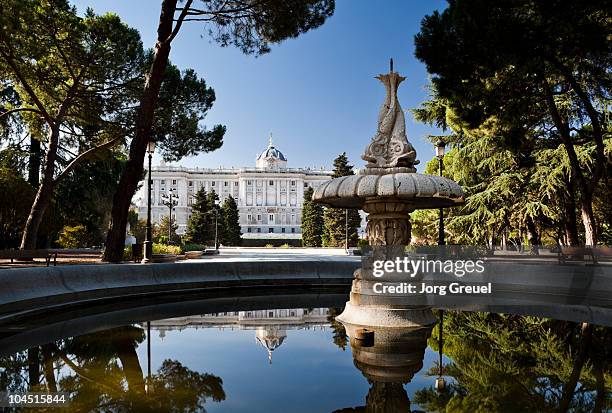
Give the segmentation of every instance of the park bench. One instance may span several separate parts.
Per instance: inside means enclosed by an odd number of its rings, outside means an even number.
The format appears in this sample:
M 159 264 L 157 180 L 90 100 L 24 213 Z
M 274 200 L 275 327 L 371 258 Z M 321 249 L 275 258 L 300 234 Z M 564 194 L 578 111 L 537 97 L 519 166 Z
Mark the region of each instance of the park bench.
M 0 250 L 0 259 L 10 259 L 12 264 L 16 260 L 30 260 L 36 258 L 41 258 L 45 259 L 46 265 L 49 266 L 52 258 L 54 267 L 57 262 L 57 252 L 51 250 L 45 249 L 37 249 L 35 250 Z
M 596 247 L 594 248 L 593 249 L 593 256 L 594 254 L 596 260 L 603 260 L 607 261 L 612 260 L 612 247 Z
M 599 247 L 577 246 L 560 246 L 558 252 L 559 262 L 564 263 L 568 260 L 582 260 L 589 256 L 593 263 L 597 263 L 600 260 L 608 260 L 612 259 L 612 247 Z

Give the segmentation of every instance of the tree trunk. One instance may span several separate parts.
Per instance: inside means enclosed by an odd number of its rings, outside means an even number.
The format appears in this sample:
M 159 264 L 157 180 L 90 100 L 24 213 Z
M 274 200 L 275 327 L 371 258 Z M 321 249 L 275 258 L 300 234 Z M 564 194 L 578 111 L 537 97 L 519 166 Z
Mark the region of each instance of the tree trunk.
M 580 338 L 579 349 L 574 360 L 572 371 L 568 380 L 563 389 L 562 396 L 559 405 L 558 412 L 563 413 L 567 412 L 573 398 L 575 389 L 578 382 L 585 362 L 587 357 L 587 352 L 591 342 L 593 328 L 591 324 L 584 322 L 581 326 L 581 334 Z
M 115 347 L 119 358 L 121 362 L 124 375 L 128 384 L 129 391 L 140 393 L 144 393 L 144 378 L 142 369 L 135 348 L 135 344 L 128 339 L 119 339 L 115 341 Z
M 603 371 L 603 362 L 599 363 L 593 363 L 592 372 L 593 370 L 593 375 L 596 381 L 595 389 L 596 393 L 595 403 L 593 411 L 595 413 L 603 413 L 606 399 L 606 392 L 605 379 Z
M 563 215 L 562 219 L 565 238 L 565 244 L 570 246 L 579 245 L 580 241 L 577 228 L 576 203 L 574 191 L 572 182 L 569 179 L 566 183 L 568 189 L 567 193 L 561 190 L 560 197 L 563 209 Z
M 41 144 L 39 140 L 30 135 L 29 155 L 28 168 L 28 181 L 34 188 L 38 187 L 40 180 L 41 158 Z
M 161 85 L 170 54 L 171 46 L 168 40 L 171 35 L 177 0 L 163 0 L 158 29 L 158 33 L 154 58 L 145 82 L 136 120 L 135 136 L 131 142 L 128 160 L 113 198 L 113 207 L 111 213 L 111 220 L 105 246 L 103 260 L 109 262 L 118 262 L 122 259 L 125 240 L 128 213 L 132 198 L 142 175 L 144 158 L 154 119 L 154 114 Z
M 50 130 L 49 143 L 46 155 L 42 181 L 41 181 L 27 220 L 22 237 L 20 250 L 35 249 L 37 245 L 38 230 L 43 217 L 53 195 L 55 166 L 59 137 L 59 126 L 55 126 Z
M 531 251 L 531 253 L 535 255 L 539 255 L 538 246 L 541 244 L 539 234 L 538 234 L 536 225 L 532 217 L 528 216 L 526 219 L 526 225 L 529 244 Z
M 29 389 L 31 389 L 35 386 L 39 384 L 40 374 L 39 349 L 38 347 L 34 347 L 27 350 L 28 369 L 28 373 Z
M 592 208 L 592 200 L 593 190 L 590 188 L 594 188 L 599 179 L 598 173 L 594 175 L 588 183 L 582 169 L 571 138 L 569 125 L 563 119 L 555 103 L 551 88 L 546 79 L 542 83 L 548 107 L 552 118 L 568 156 L 572 172 L 576 180 L 581 197 L 581 208 L 583 225 L 585 230 L 585 243 L 588 245 L 596 245 L 596 227 L 595 220 Z
M 594 214 L 592 207 L 592 194 L 589 190 L 582 194 L 580 202 L 581 204 L 581 216 L 585 232 L 585 244 L 592 246 L 596 245 L 597 241 L 596 224 Z
M 55 376 L 51 346 L 47 344 L 47 345 L 42 346 L 43 362 L 43 371 L 48 392 L 57 392 L 57 384 Z

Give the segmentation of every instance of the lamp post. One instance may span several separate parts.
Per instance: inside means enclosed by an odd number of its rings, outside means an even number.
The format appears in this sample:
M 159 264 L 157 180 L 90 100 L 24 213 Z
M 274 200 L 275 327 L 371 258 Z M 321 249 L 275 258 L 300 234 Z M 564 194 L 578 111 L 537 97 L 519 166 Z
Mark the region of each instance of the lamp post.
M 151 203 L 152 181 L 152 156 L 154 152 L 155 148 L 155 142 L 150 140 L 147 147 L 148 159 L 148 168 L 147 191 L 147 218 L 146 231 L 144 245 L 144 252 L 143 256 L 142 263 L 147 263 L 151 261 L 152 255 L 152 233 L 151 210 Z
M 149 320 L 146 324 L 147 328 L 147 378 L 145 382 L 145 393 L 148 394 L 152 389 L 151 363 L 151 325 Z
M 345 251 L 348 255 L 349 248 L 348 247 L 348 209 L 345 209 Z
M 439 166 L 439 176 L 442 176 L 443 166 L 443 160 L 445 152 L 445 148 L 446 144 L 442 139 L 439 139 L 435 146 L 436 157 L 438 158 Z M 439 228 L 438 245 L 445 245 L 445 237 L 443 215 L 443 208 L 439 208 Z
M 215 207 L 215 251 L 219 252 L 218 251 L 218 208 L 220 204 L 220 200 L 216 200 L 214 201 Z
M 168 244 L 171 244 L 172 240 L 171 235 L 172 237 L 172 212 L 173 208 L 177 205 L 177 203 L 175 199 L 179 197 L 175 194 L 173 189 L 171 189 L 168 195 L 164 196 L 164 200 L 163 204 L 169 208 L 169 219 L 168 240 Z
M 442 359 L 443 351 L 443 324 L 444 310 L 440 310 L 439 331 L 439 366 L 438 377 L 435 382 L 435 388 L 438 393 L 440 393 L 444 391 L 446 385 L 445 380 L 442 376 L 443 376 L 443 363 Z

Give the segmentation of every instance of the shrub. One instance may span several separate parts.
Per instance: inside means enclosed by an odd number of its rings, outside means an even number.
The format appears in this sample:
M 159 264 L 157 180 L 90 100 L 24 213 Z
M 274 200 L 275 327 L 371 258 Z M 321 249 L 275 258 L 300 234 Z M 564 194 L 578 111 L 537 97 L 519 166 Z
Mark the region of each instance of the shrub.
M 123 261 L 131 261 L 132 259 L 132 246 L 131 244 L 124 247 L 123 257 Z
M 183 250 L 184 252 L 191 251 L 203 251 L 206 249 L 206 245 L 202 244 L 194 243 L 188 243 L 183 246 Z
M 180 246 L 169 245 L 154 243 L 153 246 L 153 254 L 174 254 L 178 255 L 182 254 L 182 250 Z
M 59 235 L 59 238 L 57 242 L 62 248 L 81 248 L 87 246 L 86 242 L 87 236 L 87 228 L 83 225 L 79 224 L 74 226 L 64 226 L 62 230 Z
M 267 244 L 266 243 L 265 248 L 274 248 L 273 244 Z
M 369 243 L 367 239 L 359 239 L 357 244 L 358 248 L 363 250 L 363 249 L 368 247 L 369 245 Z
M 279 247 L 285 249 L 291 248 L 291 246 L 287 243 L 283 244 Z

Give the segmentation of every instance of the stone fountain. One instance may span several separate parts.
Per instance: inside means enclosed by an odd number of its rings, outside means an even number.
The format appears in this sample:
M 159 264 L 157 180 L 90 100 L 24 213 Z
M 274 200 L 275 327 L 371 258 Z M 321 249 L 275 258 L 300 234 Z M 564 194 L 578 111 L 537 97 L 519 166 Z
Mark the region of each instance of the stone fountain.
M 368 163 L 357 175 L 335 178 L 323 183 L 314 191 L 313 200 L 333 208 L 359 208 L 368 213 L 367 236 L 373 252 L 369 259 L 389 259 L 404 253 L 404 247 L 410 243 L 411 235 L 410 213 L 417 209 L 424 209 L 452 207 L 463 203 L 463 191 L 457 183 L 444 177 L 416 173 L 416 151 L 407 139 L 404 114 L 398 100 L 397 93 L 398 87 L 405 78 L 393 70 L 392 59 L 390 73 L 376 76 L 386 88 L 386 97 L 379 112 L 377 132 L 361 157 Z M 373 277 L 367 258 L 361 268 L 357 270 L 352 285 L 351 294 L 344 311 L 338 318 L 341 322 L 364 326 L 411 327 L 432 325 L 436 322 L 429 306 L 413 301 L 406 304 L 406 298 L 372 293 L 372 283 L 382 281 Z M 396 274 L 396 281 L 407 281 Z

